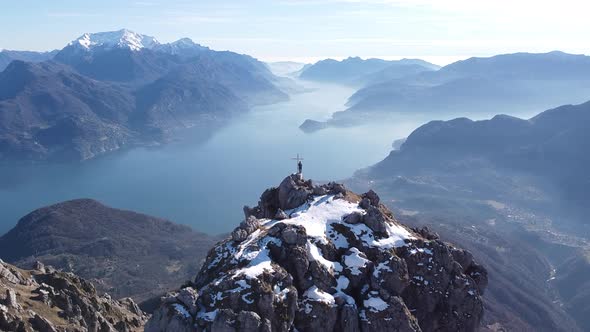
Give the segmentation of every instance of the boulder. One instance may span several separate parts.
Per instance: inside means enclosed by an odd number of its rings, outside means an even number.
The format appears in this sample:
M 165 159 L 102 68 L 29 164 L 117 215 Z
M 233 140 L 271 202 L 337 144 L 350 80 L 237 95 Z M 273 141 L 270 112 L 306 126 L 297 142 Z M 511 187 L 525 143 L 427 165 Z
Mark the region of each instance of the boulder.
M 369 192 L 363 194 L 361 198 L 365 198 L 369 199 L 371 205 L 377 207 L 379 206 L 380 200 L 379 196 L 372 190 L 367 191 Z
M 363 214 L 362 214 L 359 212 L 354 212 L 344 217 L 343 220 L 346 223 L 353 224 L 357 224 L 363 221 Z
M 377 208 L 373 206 L 369 206 L 366 211 L 367 211 L 363 218 L 363 222 L 374 232 L 378 234 L 384 234 L 386 231 L 386 218 L 381 211 Z
M 296 175 L 291 175 L 283 180 L 279 186 L 278 191 L 279 208 L 284 210 L 288 210 L 293 209 L 300 206 L 306 202 L 308 198 L 313 192 L 313 187 L 308 183 L 304 182 L 300 176 Z
M 9 308 L 18 309 L 20 309 L 20 305 L 18 303 L 16 293 L 14 290 L 9 288 L 10 289 L 6 289 L 6 297 L 4 301 L 5 305 Z

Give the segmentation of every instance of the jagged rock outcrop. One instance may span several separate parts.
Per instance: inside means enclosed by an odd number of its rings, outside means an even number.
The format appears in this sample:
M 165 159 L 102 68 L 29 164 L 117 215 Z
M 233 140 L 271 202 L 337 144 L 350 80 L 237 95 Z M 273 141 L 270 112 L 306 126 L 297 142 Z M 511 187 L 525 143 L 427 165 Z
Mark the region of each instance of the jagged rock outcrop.
M 487 284 L 487 271 L 477 264 L 469 253 L 445 243 L 427 229 L 412 230 L 398 223 L 390 212 L 381 204 L 378 195 L 372 191 L 360 196 L 346 190 L 343 185 L 334 183 L 317 186 L 297 175 L 290 175 L 278 187 L 265 190 L 257 207 L 244 209 L 246 218 L 226 240 L 219 243 L 209 252 L 207 260 L 194 281 L 177 292 L 167 295 L 146 326 L 146 331 L 329 331 L 475 331 L 483 314 L 482 295 Z
M 0 294 L 6 294 L 0 296 L 0 331 L 17 331 L 21 332 L 38 331 L 56 332 L 60 331 L 77 332 L 96 331 L 105 332 L 118 331 L 122 332 L 141 331 L 147 317 L 132 300 L 128 298 L 118 301 L 112 299 L 107 295 L 99 296 L 92 284 L 71 273 L 60 272 L 50 267 L 46 267 L 41 264 L 37 265 L 37 270 L 28 271 L 19 269 L 0 260 Z

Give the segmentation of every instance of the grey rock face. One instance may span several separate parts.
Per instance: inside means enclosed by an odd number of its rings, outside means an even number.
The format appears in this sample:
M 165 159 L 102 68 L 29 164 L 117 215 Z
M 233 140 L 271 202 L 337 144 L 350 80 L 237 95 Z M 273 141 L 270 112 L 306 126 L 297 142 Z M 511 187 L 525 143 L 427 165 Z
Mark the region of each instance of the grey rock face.
M 364 198 L 366 198 L 370 200 L 370 204 L 377 207 L 379 206 L 380 200 L 379 196 L 372 190 L 369 190 L 369 191 L 361 196 Z
M 6 297 L 4 301 L 6 306 L 9 308 L 18 309 L 20 309 L 20 307 L 17 300 L 15 291 L 12 289 L 7 289 L 6 292 Z
M 11 268 L 10 266 L 5 264 L 0 259 L 0 279 L 5 280 L 9 282 L 14 284 L 18 284 L 24 280 L 23 276 L 15 269 Z
M 363 216 L 362 214 L 358 212 L 354 212 L 344 217 L 343 221 L 350 224 L 357 224 L 363 221 Z
M 283 210 L 279 208 L 277 211 L 277 212 L 274 219 L 278 220 L 282 220 L 290 218 L 289 217 Z
M 374 267 L 373 272 L 370 276 L 371 284 L 373 288 L 383 290 L 391 294 L 401 294 L 404 289 L 409 285 L 409 276 L 406 261 L 395 255 L 386 252 L 377 255 L 377 259 L 374 263 Z
M 58 330 L 54 327 L 52 323 L 46 319 L 42 317 L 37 314 L 35 314 L 33 318 L 29 320 L 33 329 L 40 331 L 49 332 L 57 332 Z
M 240 228 L 236 228 L 232 233 L 231 235 L 233 240 L 237 242 L 241 242 L 245 240 L 247 238 L 248 234 L 244 229 Z
M 215 246 L 192 284 L 166 298 L 146 326 L 146 331 L 294 331 L 475 331 L 483 314 L 481 295 L 487 283 L 487 273 L 468 252 L 457 249 L 429 235 L 427 231 L 415 232 L 398 223 L 390 212 L 380 203 L 377 194 L 369 192 L 362 197 L 345 190 L 343 186 L 332 183 L 314 187 L 311 182 L 294 175 L 284 180 L 279 188 L 265 191 L 257 207 L 251 209 L 251 222 L 243 222 L 238 228 L 244 235 L 237 242 L 233 236 Z M 279 216 L 282 211 L 290 218 L 273 218 L 263 216 Z M 326 193 L 319 196 L 313 193 Z
M 417 319 L 413 316 L 400 297 L 396 296 L 392 297 L 388 300 L 388 307 L 382 310 L 379 306 L 383 301 L 377 292 L 372 292 L 367 294 L 363 302 L 365 306 L 361 311 L 361 331 L 388 331 L 413 332 L 422 331 Z
M 338 330 L 345 332 L 360 332 L 359 317 L 358 310 L 356 306 L 351 304 L 345 304 L 341 309 L 339 325 Z
M 198 292 L 194 289 L 190 287 L 187 287 L 180 290 L 176 298 L 188 311 L 191 315 L 196 315 L 198 310 L 197 306 Z
M 297 175 L 293 175 L 284 179 L 281 183 L 278 189 L 278 197 L 280 209 L 287 210 L 293 209 L 304 204 L 312 193 L 313 189 L 311 185 L 303 181 L 302 177 Z
M 260 227 L 259 222 L 254 215 L 250 215 L 243 221 L 240 224 L 231 234 L 232 239 L 236 242 L 240 242 L 245 240 L 249 235 Z
M 370 229 L 379 234 L 385 233 L 386 229 L 386 220 L 384 216 L 379 209 L 371 205 L 367 209 L 367 214 L 363 217 L 363 221 Z

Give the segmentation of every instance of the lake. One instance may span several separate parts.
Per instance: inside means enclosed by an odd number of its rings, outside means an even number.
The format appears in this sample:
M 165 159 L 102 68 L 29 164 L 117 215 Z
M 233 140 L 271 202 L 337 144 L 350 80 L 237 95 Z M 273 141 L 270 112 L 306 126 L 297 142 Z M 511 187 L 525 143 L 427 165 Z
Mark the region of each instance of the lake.
M 199 231 L 215 234 L 231 231 L 243 218 L 242 208 L 244 204 L 255 205 L 261 193 L 270 186 L 277 186 L 284 177 L 296 170 L 296 162 L 290 159 L 300 153 L 304 159 L 304 177 L 319 181 L 339 180 L 351 176 L 355 170 L 369 166 L 383 159 L 390 151 L 393 140 L 404 137 L 417 127 L 430 120 L 431 115 L 404 115 L 395 121 L 347 128 L 332 128 L 309 134 L 304 133 L 297 128 L 307 117 L 318 120 L 327 119 L 335 111 L 344 110 L 346 99 L 356 91 L 351 88 L 334 85 L 299 82 L 313 91 L 292 96 L 290 101 L 256 108 L 233 121 L 203 141 L 203 133 L 195 129 L 181 135 L 178 141 L 159 148 L 138 148 L 81 163 L 54 165 L 0 166 L 0 235 L 12 228 L 19 218 L 37 208 L 73 198 L 93 198 L 113 207 L 132 210 L 189 225 Z

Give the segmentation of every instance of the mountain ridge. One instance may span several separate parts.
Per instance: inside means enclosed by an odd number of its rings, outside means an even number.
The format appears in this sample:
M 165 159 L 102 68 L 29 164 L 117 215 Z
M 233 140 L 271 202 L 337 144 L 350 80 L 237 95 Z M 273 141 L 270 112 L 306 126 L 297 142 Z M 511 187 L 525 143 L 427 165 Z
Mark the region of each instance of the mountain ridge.
M 321 60 L 312 65 L 303 68 L 299 75 L 300 78 L 308 80 L 323 82 L 328 82 L 342 84 L 348 84 L 356 86 L 362 86 L 374 82 L 396 78 L 427 71 L 436 70 L 440 67 L 419 59 L 384 60 L 376 58 L 372 58 L 364 60 L 359 57 L 350 57 L 341 61 L 331 59 Z
M 586 258 L 590 234 L 587 218 L 588 174 L 588 120 L 590 116 L 590 102 L 577 105 L 567 105 L 548 110 L 526 120 L 501 114 L 487 120 L 473 121 L 464 117 L 448 121 L 432 121 L 416 129 L 398 149 L 393 151 L 382 161 L 364 170 L 359 170 L 348 183 L 359 190 L 378 189 L 390 206 L 401 213 L 417 227 L 426 224 L 471 251 L 486 264 L 495 279 L 490 279 L 487 301 L 488 325 L 500 324 L 509 329 L 535 331 L 540 325 L 551 330 L 567 331 L 586 330 L 588 307 L 581 304 L 588 293 L 588 286 L 583 276 L 588 266 Z M 508 291 L 514 287 L 515 279 L 521 288 Z

